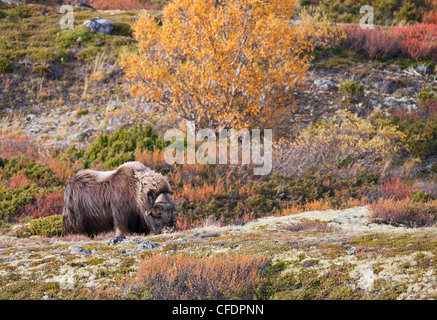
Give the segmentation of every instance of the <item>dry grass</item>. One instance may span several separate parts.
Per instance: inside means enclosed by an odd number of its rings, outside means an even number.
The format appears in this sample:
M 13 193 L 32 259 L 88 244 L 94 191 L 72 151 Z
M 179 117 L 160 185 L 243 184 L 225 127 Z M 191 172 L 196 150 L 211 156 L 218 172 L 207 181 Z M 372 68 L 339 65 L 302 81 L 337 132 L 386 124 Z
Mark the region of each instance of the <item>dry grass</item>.
M 161 253 L 156 253 L 143 259 L 136 273 L 133 277 L 128 276 L 119 282 L 120 287 L 111 287 L 101 290 L 103 295 L 109 298 L 121 298 L 127 296 L 142 296 L 146 294 L 148 298 L 159 300 L 182 300 L 246 298 L 250 297 L 250 290 L 254 288 L 260 278 L 261 271 L 267 264 L 267 259 L 263 257 L 256 257 L 248 255 L 231 255 L 211 257 L 197 257 L 186 255 L 169 255 Z

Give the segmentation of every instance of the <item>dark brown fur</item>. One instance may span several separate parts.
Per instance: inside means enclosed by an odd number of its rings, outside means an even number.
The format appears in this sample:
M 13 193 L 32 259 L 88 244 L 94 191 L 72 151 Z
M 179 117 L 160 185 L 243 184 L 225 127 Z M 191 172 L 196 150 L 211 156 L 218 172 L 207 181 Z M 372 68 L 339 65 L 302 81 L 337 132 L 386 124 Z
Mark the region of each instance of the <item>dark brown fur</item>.
M 164 226 L 169 226 L 173 224 L 173 210 L 163 213 L 156 209 L 155 202 L 159 195 L 164 195 L 166 200 L 170 199 L 167 207 L 174 208 L 171 196 L 172 192 L 166 178 L 154 172 L 141 164 L 135 162 L 125 164 L 110 174 L 106 174 L 88 170 L 81 170 L 68 181 L 64 196 L 64 204 L 62 234 L 86 234 L 91 236 L 104 232 L 116 230 L 116 235 L 121 235 L 128 232 L 139 233 L 160 232 Z

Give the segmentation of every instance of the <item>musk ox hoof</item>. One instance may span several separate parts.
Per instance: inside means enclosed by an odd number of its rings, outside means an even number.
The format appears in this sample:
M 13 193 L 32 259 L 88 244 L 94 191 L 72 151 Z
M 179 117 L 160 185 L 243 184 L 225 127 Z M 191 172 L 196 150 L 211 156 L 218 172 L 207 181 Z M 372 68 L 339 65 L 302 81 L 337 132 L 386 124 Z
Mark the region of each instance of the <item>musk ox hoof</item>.
M 115 237 L 114 238 L 110 240 L 109 245 L 116 245 L 120 243 L 121 242 L 127 238 L 124 236 L 117 236 Z

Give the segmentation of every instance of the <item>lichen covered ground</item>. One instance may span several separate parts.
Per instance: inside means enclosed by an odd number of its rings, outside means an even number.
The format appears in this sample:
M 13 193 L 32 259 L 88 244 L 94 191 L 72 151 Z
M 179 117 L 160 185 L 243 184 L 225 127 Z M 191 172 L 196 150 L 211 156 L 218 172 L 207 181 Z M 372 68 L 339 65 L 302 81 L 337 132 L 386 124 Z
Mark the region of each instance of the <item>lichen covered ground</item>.
M 135 273 L 141 260 L 154 252 L 203 256 L 213 256 L 225 253 L 248 254 L 267 257 L 270 261 L 269 266 L 264 272 L 259 286 L 259 298 L 268 299 L 435 299 L 437 295 L 436 255 L 437 251 L 437 230 L 433 228 L 412 229 L 370 223 L 368 219 L 370 213 L 366 207 L 357 207 L 340 211 L 332 210 L 307 212 L 295 215 L 263 218 L 249 223 L 220 227 L 213 223 L 188 231 L 149 236 L 132 235 L 118 245 L 109 245 L 111 234 L 93 239 L 84 237 L 44 238 L 40 237 L 20 238 L 9 235 L 0 235 L 0 299 L 65 299 L 96 298 L 88 294 L 105 287 L 116 285 L 118 280 Z

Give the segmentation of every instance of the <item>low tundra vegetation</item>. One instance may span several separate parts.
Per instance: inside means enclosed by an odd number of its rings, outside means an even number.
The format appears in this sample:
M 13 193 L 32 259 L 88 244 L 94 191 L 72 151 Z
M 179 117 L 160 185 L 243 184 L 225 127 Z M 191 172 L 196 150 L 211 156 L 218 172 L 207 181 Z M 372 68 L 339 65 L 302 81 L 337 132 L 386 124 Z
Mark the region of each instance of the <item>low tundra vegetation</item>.
M 378 204 L 387 201 L 403 201 L 408 198 L 411 205 L 407 207 L 400 207 L 404 215 L 401 223 L 410 227 L 428 226 L 434 222 L 430 217 L 428 222 L 409 223 L 404 219 L 416 219 L 412 212 L 431 215 L 436 197 L 432 156 L 435 150 L 432 125 L 435 114 L 433 110 L 430 117 L 428 112 L 405 116 L 398 114 L 386 116 L 376 113 L 368 120 L 348 112 L 339 113 L 332 121 L 318 121 L 299 132 L 293 143 L 284 145 L 278 151 L 285 161 L 280 161 L 276 172 L 266 176 L 247 175 L 248 166 L 228 165 L 168 165 L 164 159 L 165 141 L 150 127 L 121 128 L 110 134 L 101 135 L 85 150 L 72 146 L 66 149 L 52 150 L 48 157 L 39 160 L 39 154 L 25 138 L 6 137 L 0 151 L 1 191 L 3 196 L 0 202 L 2 221 L 11 223 L 27 216 L 35 218 L 62 213 L 62 196 L 66 181 L 77 169 L 88 168 L 103 170 L 112 170 L 124 162 L 136 160 L 167 176 L 173 189 L 177 212 L 177 229 L 182 230 L 201 225 L 210 219 L 224 225 L 236 221 L 246 221 L 269 215 L 282 215 L 311 210 L 320 210 L 374 204 L 374 212 L 378 212 Z M 410 167 L 419 169 L 422 164 L 430 166 L 428 173 L 415 176 Z M 398 179 L 392 178 L 390 172 L 405 172 Z M 377 220 L 382 223 L 397 223 L 385 218 Z
M 131 298 L 167 300 L 184 299 L 194 300 L 215 299 L 252 299 L 263 271 L 268 262 L 266 258 L 247 255 L 232 255 L 209 257 L 199 257 L 183 255 L 169 255 L 157 253 L 143 259 L 134 275 L 120 280 L 116 286 L 102 288 L 101 294 L 111 299 L 118 298 Z

